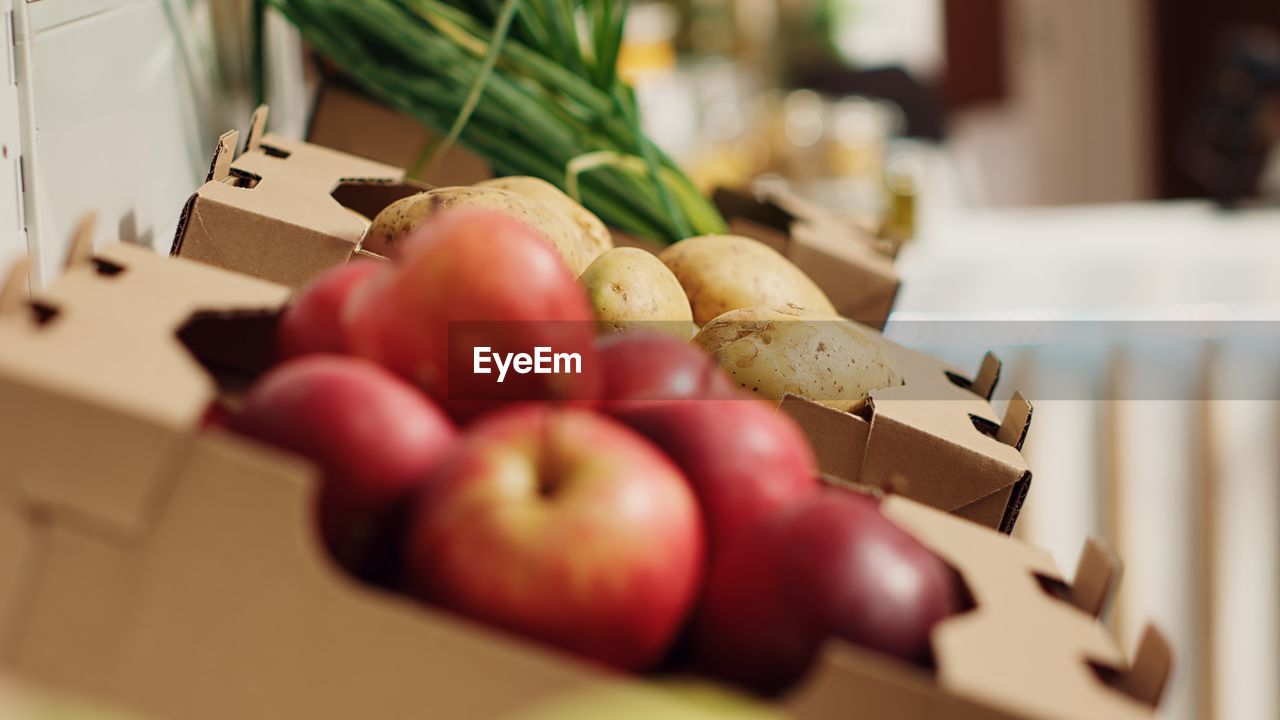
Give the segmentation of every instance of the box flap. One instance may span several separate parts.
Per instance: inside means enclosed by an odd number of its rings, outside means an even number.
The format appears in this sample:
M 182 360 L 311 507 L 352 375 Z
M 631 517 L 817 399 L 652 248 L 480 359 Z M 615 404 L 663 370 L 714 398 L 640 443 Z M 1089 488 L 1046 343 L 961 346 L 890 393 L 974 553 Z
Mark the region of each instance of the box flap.
M 10 492 L 69 511 L 122 532 L 140 526 L 170 461 L 183 449 L 186 431 L 198 421 L 215 392 L 213 381 L 179 341 L 175 332 L 197 308 L 277 308 L 287 299 L 287 289 L 192 263 L 165 259 L 145 249 L 121 244 L 102 249 L 88 261 L 75 265 L 43 295 L 0 318 L 0 456 L 9 459 L 2 482 Z
M 993 519 L 992 526 L 998 526 L 1010 500 L 1016 499 L 1014 485 L 1029 475 L 1029 469 L 1016 444 L 1020 445 L 1030 419 L 1030 405 L 1022 401 L 1012 403 L 1005 432 L 986 399 L 954 380 L 960 375 L 931 357 L 887 342 L 906 381 L 904 385 L 871 392 L 872 420 L 861 481 L 947 511 L 954 511 L 989 497 L 982 514 Z M 946 482 L 936 482 L 934 478 L 946 478 Z M 999 492 L 999 499 L 990 497 Z
M 584 664 L 403 599 L 374 592 L 347 579 L 322 556 L 310 516 L 314 480 L 305 465 L 227 434 L 202 434 L 178 467 L 159 522 L 143 541 L 114 546 L 61 528 L 52 544 L 31 619 L 15 661 L 20 672 L 103 696 L 159 717 L 255 720 L 301 717 L 317 720 L 362 717 L 402 717 L 491 718 L 536 701 L 614 677 Z M 316 692 L 316 688 L 341 688 L 341 692 Z
M 900 280 L 892 260 L 868 245 L 850 237 L 843 228 L 831 224 L 798 223 L 792 226 L 791 241 L 787 256 L 824 290 L 841 315 L 878 329 L 882 329 L 890 313 L 900 287 Z
M 946 560 L 965 580 L 976 604 L 974 610 L 940 623 L 933 635 L 938 682 L 950 692 L 1023 717 L 1044 720 L 1075 718 L 1151 718 L 1154 713 L 1153 689 L 1158 678 L 1161 655 L 1158 641 L 1152 641 L 1151 658 L 1129 670 L 1122 655 L 1095 616 L 1045 591 L 1039 578 L 1063 581 L 1047 552 L 910 502 L 890 497 L 882 505 L 886 514 Z M 1094 666 L 1114 669 L 1124 680 L 1109 684 Z M 1128 682 L 1146 690 L 1144 695 L 1136 695 L 1123 685 Z
M 316 145 L 266 133 L 267 110 L 262 106 L 254 113 L 243 154 L 231 161 L 237 134 L 229 132 L 220 139 L 208 179 L 186 203 L 175 238 L 171 254 L 298 288 L 325 269 L 348 261 L 356 253 L 371 218 L 393 201 L 427 188 L 419 183 L 404 180 L 404 170 Z
M 829 481 L 838 484 L 857 484 L 862 472 L 870 423 L 862 417 L 830 408 L 814 401 L 788 393 L 779 405 L 779 409 L 791 417 L 801 428 L 814 451 L 819 471 Z
M 882 329 L 892 309 L 900 284 L 892 259 L 856 233 L 853 228 L 795 196 L 769 192 L 755 195 L 719 187 L 713 194 L 714 201 L 730 225 L 731 232 L 761 241 L 784 255 L 809 276 L 825 293 L 841 315 L 877 329 Z

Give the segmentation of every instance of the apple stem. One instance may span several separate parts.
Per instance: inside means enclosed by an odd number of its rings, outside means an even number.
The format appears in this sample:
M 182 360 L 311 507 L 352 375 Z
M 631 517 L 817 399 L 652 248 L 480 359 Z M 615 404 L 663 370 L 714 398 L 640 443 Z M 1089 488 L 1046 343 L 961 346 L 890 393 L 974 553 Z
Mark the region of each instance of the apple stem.
M 544 417 L 539 430 L 539 439 L 538 456 L 536 472 L 536 482 L 539 495 L 544 498 L 549 498 L 553 497 L 558 486 L 556 481 L 557 475 L 553 466 L 554 460 L 551 456 L 553 444 L 551 435 L 553 431 L 551 413 L 548 412 Z

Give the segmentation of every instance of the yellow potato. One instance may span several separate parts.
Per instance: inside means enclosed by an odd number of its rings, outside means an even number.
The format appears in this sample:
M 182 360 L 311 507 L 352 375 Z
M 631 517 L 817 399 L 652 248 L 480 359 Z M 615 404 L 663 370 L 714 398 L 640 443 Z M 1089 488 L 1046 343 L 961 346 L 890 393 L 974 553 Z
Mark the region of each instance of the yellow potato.
M 687 341 L 691 337 L 692 315 L 688 301 L 679 283 L 666 266 L 650 253 L 636 248 L 616 248 L 602 254 L 579 278 L 586 289 L 602 332 L 619 332 L 629 329 L 648 329 L 676 335 Z
M 795 307 L 782 308 L 743 308 L 726 313 L 705 324 L 693 342 L 708 352 L 737 385 L 771 400 L 779 401 L 788 393 L 802 396 L 836 409 L 850 411 L 860 408 L 872 390 L 901 384 L 903 380 L 889 352 L 878 337 L 861 326 L 843 318 L 818 315 Z
M 819 314 L 836 315 L 836 310 L 824 293 L 797 267 L 780 254 L 762 243 L 745 237 L 730 235 L 693 237 L 679 242 L 662 251 L 659 257 L 675 275 L 686 292 L 696 322 L 704 324 L 723 313 L 741 308 L 796 306 Z
M 398 243 L 422 222 L 435 215 L 452 208 L 467 208 L 495 211 L 506 215 L 526 225 L 554 248 L 575 275 L 579 274 L 585 266 L 578 230 L 562 215 L 540 203 L 513 192 L 497 188 L 459 187 L 438 188 L 401 199 L 383 209 L 374 219 L 364 238 L 363 247 L 369 251 L 388 256 Z
M 593 213 L 551 183 L 539 178 L 527 176 L 505 176 L 477 183 L 476 187 L 493 187 L 513 192 L 540 203 L 559 213 L 578 229 L 584 267 L 588 266 L 604 253 L 613 247 L 612 236 L 603 222 Z

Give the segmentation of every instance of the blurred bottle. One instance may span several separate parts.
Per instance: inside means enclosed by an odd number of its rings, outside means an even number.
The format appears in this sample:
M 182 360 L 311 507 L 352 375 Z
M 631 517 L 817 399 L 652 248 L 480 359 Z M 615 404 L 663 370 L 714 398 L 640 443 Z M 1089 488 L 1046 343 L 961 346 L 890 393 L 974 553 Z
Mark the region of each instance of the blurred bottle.
M 888 202 L 880 235 L 894 246 L 900 245 L 913 239 L 917 232 L 917 219 L 918 197 L 921 188 L 923 169 L 921 160 L 914 151 L 904 149 L 894 152 L 885 168 L 884 181 Z
M 675 6 L 665 2 L 640 2 L 630 6 L 618 59 L 618 71 L 621 78 L 634 88 L 646 134 L 663 150 L 678 160 L 688 157 L 696 147 L 697 123 L 696 99 L 687 75 L 678 70 L 676 43 L 679 19 Z

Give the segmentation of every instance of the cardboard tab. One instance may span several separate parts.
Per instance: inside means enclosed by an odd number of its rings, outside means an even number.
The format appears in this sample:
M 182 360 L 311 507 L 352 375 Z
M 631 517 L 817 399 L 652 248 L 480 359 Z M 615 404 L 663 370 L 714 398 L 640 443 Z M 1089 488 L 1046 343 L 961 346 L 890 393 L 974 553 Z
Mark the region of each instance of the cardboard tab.
M 1013 447 L 1018 450 L 1022 449 L 1030 427 L 1034 407 L 1016 390 L 1008 404 L 1005 415 L 997 431 L 996 436 L 999 441 Z
M 96 213 L 89 213 L 79 221 L 72 235 L 64 262 L 64 267 L 69 269 L 89 261 L 93 254 L 93 235 L 96 222 Z
M 37 300 L 43 311 L 36 319 L 24 313 L 0 317 L 0 417 L 0 458 L 5 458 L 0 483 L 14 483 L 10 490 L 47 505 L 68 511 L 111 532 L 128 533 L 144 525 L 167 468 L 187 442 L 185 432 L 199 421 L 216 390 L 211 377 L 177 337 L 177 330 L 197 309 L 278 308 L 288 297 L 287 289 L 197 264 L 165 259 L 146 249 L 117 243 L 76 264 Z
M 1163 694 L 1172 670 L 1173 656 L 1172 650 L 1163 633 L 1155 625 L 1147 625 L 1142 635 L 1134 655 L 1131 669 L 1121 676 L 1118 687 L 1135 699 L 1153 707 L 1157 706 Z
M 229 177 L 231 164 L 234 158 L 239 135 L 238 131 L 232 130 L 221 135 L 216 146 L 205 181 L 207 183 L 211 182 L 222 183 Z
M 263 104 L 258 106 L 251 115 L 250 127 L 246 139 L 244 152 L 250 152 L 258 150 L 262 144 L 262 139 L 265 134 L 269 110 L 267 105 Z
M 1119 584 L 1122 566 L 1119 560 L 1105 543 L 1096 538 L 1089 538 L 1081 554 L 1073 581 L 1070 588 L 1070 596 L 1073 603 L 1083 611 L 1095 617 L 1100 617 L 1109 605 Z
M 965 387 L 986 400 L 990 401 L 993 395 L 1001 375 L 1002 363 L 994 353 L 988 351 L 984 356 L 978 371 L 972 379 L 965 378 L 951 373 L 952 380 L 958 385 Z
M 29 278 L 30 262 L 28 258 L 23 257 L 13 263 L 10 267 L 4 281 L 0 286 L 0 314 L 16 311 L 25 301 L 29 294 L 30 282 Z
M 266 107 L 255 112 L 245 153 L 231 161 L 236 136 L 230 132 L 220 140 L 209 180 L 189 199 L 180 219 L 171 254 L 296 288 L 328 268 L 349 261 L 357 251 L 372 217 L 389 203 L 427 188 L 404 180 L 403 170 L 313 145 L 265 133 Z M 224 182 L 231 174 L 246 180 L 237 184 Z M 360 201 L 358 208 L 344 203 L 353 199 Z

